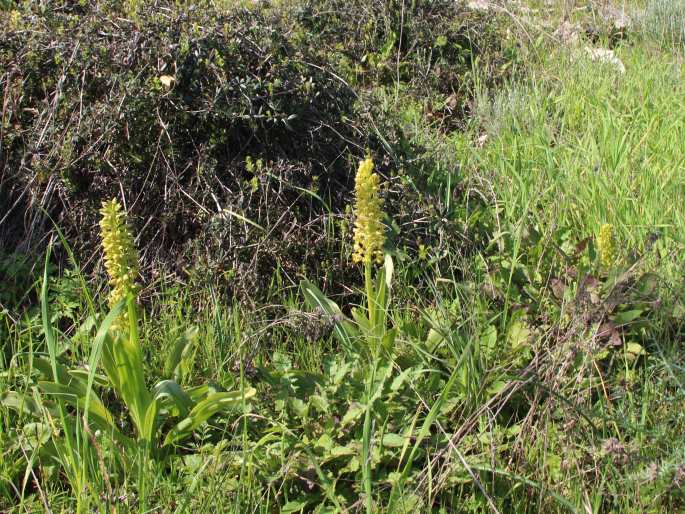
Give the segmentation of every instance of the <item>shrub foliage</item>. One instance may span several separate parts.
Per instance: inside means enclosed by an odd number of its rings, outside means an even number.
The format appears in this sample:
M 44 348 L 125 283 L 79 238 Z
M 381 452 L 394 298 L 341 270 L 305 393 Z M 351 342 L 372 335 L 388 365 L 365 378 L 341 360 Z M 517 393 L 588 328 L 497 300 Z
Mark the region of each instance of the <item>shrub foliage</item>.
M 382 157 L 380 169 L 387 179 L 422 173 L 423 150 L 407 143 L 402 126 L 379 108 L 373 90 L 395 83 L 417 98 L 448 99 L 451 110 L 440 115 L 457 121 L 467 108 L 472 85 L 471 66 L 476 55 L 492 64 L 505 62 L 493 20 L 455 7 L 452 2 L 416 2 L 403 13 L 396 2 L 328 2 L 312 0 L 290 5 L 226 9 L 211 5 L 187 6 L 174 2 L 60 2 L 3 13 L 0 58 L 3 115 L 0 196 L 9 210 L 3 213 L 0 234 L 9 249 L 32 249 L 54 228 L 48 216 L 61 227 L 82 262 L 88 262 L 98 245 L 93 230 L 101 200 L 117 196 L 124 202 L 138 232 L 144 270 L 219 277 L 240 296 L 253 295 L 278 270 L 294 284 L 297 272 L 354 274 L 340 252 L 341 225 L 349 222 L 344 209 L 353 191 L 352 162 L 369 151 Z M 404 222 L 421 216 L 425 203 L 406 182 L 396 180 L 389 192 L 389 210 Z M 410 245 L 416 243 L 411 229 L 402 235 Z

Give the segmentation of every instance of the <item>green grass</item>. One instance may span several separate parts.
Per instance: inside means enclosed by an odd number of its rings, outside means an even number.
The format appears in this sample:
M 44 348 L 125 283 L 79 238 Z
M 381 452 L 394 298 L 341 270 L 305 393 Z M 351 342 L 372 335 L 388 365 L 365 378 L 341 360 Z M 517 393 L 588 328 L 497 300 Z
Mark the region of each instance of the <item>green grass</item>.
M 654 40 L 667 49 L 671 49 L 676 52 L 681 52 L 685 46 L 685 7 L 682 3 L 675 0 L 652 0 L 646 3 L 643 11 L 638 12 L 636 18 L 642 29 L 650 38 Z
M 601 66 L 581 58 L 574 62 L 574 57 L 561 49 L 551 54 L 528 84 L 514 86 L 496 96 L 491 102 L 484 100 L 480 114 L 483 126 L 490 139 L 484 150 L 474 153 L 475 165 L 490 173 L 496 201 L 501 205 L 503 221 L 529 220 L 543 227 L 569 227 L 579 235 L 590 235 L 604 222 L 615 224 L 624 249 L 643 249 L 648 233 L 658 229 L 667 238 L 682 242 L 683 207 L 678 203 L 667 201 L 682 194 L 685 140 L 683 123 L 685 106 L 674 100 L 684 94 L 682 63 L 671 55 L 644 48 L 627 46 L 617 51 L 627 69 L 625 76 L 615 73 L 610 66 Z
M 199 333 L 172 371 L 176 381 L 186 390 L 205 383 L 219 390 L 258 391 L 198 426 L 188 438 L 168 450 L 128 454 L 101 433 L 91 438 L 78 421 L 82 413 L 66 398 L 51 399 L 39 386 L 39 357 L 74 369 L 97 357 L 93 340 L 107 310 L 92 313 L 80 274 L 51 272 L 52 278 L 18 281 L 2 291 L 0 385 L 0 510 L 11 512 L 57 511 L 138 512 L 623 512 L 678 512 L 685 508 L 685 359 L 683 348 L 683 230 L 685 215 L 685 88 L 682 51 L 675 44 L 664 45 L 646 20 L 616 51 L 627 72 L 589 61 L 584 53 L 538 41 L 522 74 L 497 91 L 479 92 L 464 131 L 449 130 L 426 115 L 427 109 L 401 89 L 376 88 L 372 93 L 422 154 L 417 159 L 426 187 L 436 190 L 459 241 L 428 242 L 424 257 L 397 252 L 387 306 L 381 280 L 352 296 L 362 305 L 335 305 L 316 289 L 317 276 L 299 290 L 274 284 L 268 305 L 251 306 L 227 301 L 222 291 L 161 282 L 146 287 L 140 330 L 146 387 L 170 376 L 164 365 L 178 338 L 193 325 Z M 110 409 L 121 432 L 133 438 L 137 432 L 127 415 L 133 410 L 124 396 L 96 383 L 92 388 Z M 609 267 L 598 262 L 597 234 L 603 223 L 614 226 L 616 253 Z M 38 403 L 39 416 L 11 405 L 6 391 L 15 391 Z M 40 445 L 33 431 L 40 426 L 49 428 Z M 174 421 L 165 421 L 156 428 L 167 434 Z M 58 442 L 57 455 L 47 450 L 51 441 Z M 53 399 L 57 410 L 44 408 Z

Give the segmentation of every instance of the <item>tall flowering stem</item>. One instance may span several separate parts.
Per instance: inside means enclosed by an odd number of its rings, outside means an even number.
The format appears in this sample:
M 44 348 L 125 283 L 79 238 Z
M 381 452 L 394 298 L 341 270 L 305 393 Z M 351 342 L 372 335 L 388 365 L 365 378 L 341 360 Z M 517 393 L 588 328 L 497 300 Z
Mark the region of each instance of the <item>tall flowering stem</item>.
M 115 198 L 103 203 L 100 213 L 102 215 L 100 226 L 105 265 L 110 281 L 111 288 L 108 300 L 111 309 L 129 295 L 137 293 L 136 279 L 139 271 L 138 255 L 133 243 L 133 237 L 127 225 L 126 214 L 121 205 Z M 121 321 L 126 321 L 126 315 L 124 314 Z
M 353 261 L 368 264 L 374 261 L 378 263 L 383 263 L 383 248 L 385 241 L 385 232 L 382 220 L 383 216 L 382 205 L 382 200 L 379 195 L 380 183 L 379 177 L 374 171 L 374 165 L 371 158 L 367 158 L 360 163 L 355 181 L 355 212 L 354 235 L 354 246 Z
M 383 215 L 382 200 L 379 195 L 380 183 L 379 175 L 374 172 L 374 165 L 371 158 L 367 158 L 360 162 L 355 181 L 355 203 L 354 244 L 353 261 L 357 263 L 363 263 L 370 325 L 375 326 L 374 290 L 372 276 L 372 266 L 374 262 L 383 263 L 383 249 L 385 242 L 385 228 L 382 222 Z
M 605 268 L 609 268 L 616 260 L 616 245 L 613 225 L 609 224 L 603 224 L 600 229 L 597 239 L 597 246 L 600 264 Z

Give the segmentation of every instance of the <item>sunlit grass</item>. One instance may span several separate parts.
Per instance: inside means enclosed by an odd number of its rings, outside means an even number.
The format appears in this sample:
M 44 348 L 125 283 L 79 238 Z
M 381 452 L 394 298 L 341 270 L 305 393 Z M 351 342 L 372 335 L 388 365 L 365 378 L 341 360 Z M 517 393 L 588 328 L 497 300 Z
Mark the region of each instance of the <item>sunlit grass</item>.
M 615 48 L 627 71 L 589 61 L 583 51 L 538 42 L 526 72 L 498 91 L 479 94 L 465 131 L 448 130 L 425 115 L 431 102 L 402 101 L 402 89 L 377 88 L 384 109 L 395 112 L 410 141 L 431 155 L 428 184 L 442 193 L 446 207 L 440 216 L 457 218 L 461 239 L 444 257 L 450 266 L 436 264 L 429 247 L 421 257 L 385 255 L 379 232 L 378 177 L 373 181 L 373 258 L 362 259 L 365 289 L 353 291 L 357 303 L 337 304 L 316 287 L 323 277 L 306 277 L 298 291 L 273 279 L 270 304 L 255 306 L 233 302 L 223 291 L 161 281 L 144 286 L 140 317 L 130 305 L 135 355 L 122 363 L 111 357 L 105 371 L 117 388 L 94 383 L 99 357 L 93 336 L 108 312 L 104 293 L 98 310 L 85 290 L 69 305 L 57 273 L 28 286 L 29 295 L 41 292 L 42 313 L 28 310 L 17 319 L 1 314 L 0 412 L 0 510 L 226 512 L 677 512 L 685 501 L 679 481 L 685 471 L 685 362 L 682 351 L 684 308 L 681 299 L 685 211 L 685 88 L 682 63 L 672 45 L 654 44 L 652 31 Z M 201 419 L 192 430 L 175 427 L 183 437 L 159 439 L 175 426 L 164 417 L 143 432 L 145 413 L 125 385 L 134 384 L 149 405 L 154 383 L 171 378 L 180 390 L 235 391 L 233 408 Z M 42 357 L 55 370 L 58 363 L 76 368 L 112 411 L 111 429 L 131 439 L 129 446 L 87 432 L 78 402 L 42 393 L 36 364 Z M 60 442 L 56 457 L 28 436 L 37 424 L 54 427 L 47 440 Z M 54 400 L 57 410 L 42 406 L 39 415 L 10 402 L 9 390 L 39 403 Z M 194 338 L 168 364 L 175 345 L 192 325 Z M 163 416 L 178 417 L 168 402 Z M 419 277 L 428 285 L 419 289 L 412 278 Z

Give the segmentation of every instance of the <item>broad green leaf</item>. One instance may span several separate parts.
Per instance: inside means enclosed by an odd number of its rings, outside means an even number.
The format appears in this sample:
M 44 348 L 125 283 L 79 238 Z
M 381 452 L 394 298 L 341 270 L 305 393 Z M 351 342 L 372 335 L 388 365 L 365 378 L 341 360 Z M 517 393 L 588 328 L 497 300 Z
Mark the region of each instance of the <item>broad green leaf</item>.
M 60 384 L 55 382 L 39 381 L 37 386 L 45 393 L 59 398 L 67 403 L 77 407 L 82 410 L 85 409 L 86 402 L 85 393 L 81 392 L 79 388 L 69 385 Z M 91 393 L 89 400 L 90 404 L 89 409 L 94 416 L 97 423 L 107 430 L 111 427 L 115 426 L 114 420 L 112 415 L 97 396 Z
M 35 357 L 33 360 L 33 367 L 38 370 L 45 379 L 49 381 L 55 381 L 64 384 L 69 384 L 75 382 L 69 372 L 69 369 L 58 362 L 53 366 L 49 359 L 42 357 Z M 82 387 L 85 395 L 85 381 L 81 384 L 71 384 L 76 387 Z M 54 371 L 57 372 L 55 377 Z
M 513 350 L 517 350 L 524 346 L 529 340 L 531 333 L 530 329 L 525 321 L 521 319 L 515 321 L 510 325 L 507 336 L 509 345 Z
M 480 345 L 481 351 L 485 357 L 492 357 L 496 349 L 497 339 L 497 330 L 494 325 L 490 325 L 482 332 L 480 339 Z
M 489 397 L 493 397 L 501 392 L 507 386 L 507 382 L 502 380 L 495 380 L 492 384 L 488 385 L 487 390 L 487 394 Z
M 335 360 L 330 363 L 329 369 L 328 367 L 327 371 L 327 375 L 330 383 L 336 386 L 341 385 L 345 379 L 349 376 L 352 363 L 347 361 L 339 360 Z
M 45 405 L 39 405 L 34 398 L 24 394 L 11 391 L 0 393 L 0 404 L 6 407 L 22 413 L 28 414 L 37 418 L 42 418 L 44 414 L 42 408 L 45 408 Z M 53 416 L 57 415 L 57 412 L 52 412 Z
M 312 498 L 307 500 L 297 500 L 288 502 L 282 506 L 280 510 L 281 514 L 291 514 L 301 512 L 312 502 Z
M 614 323 L 618 325 L 624 325 L 630 323 L 635 320 L 639 318 L 642 314 L 642 310 L 637 309 L 635 310 L 626 311 L 617 313 L 613 318 Z
M 96 379 L 96 370 L 103 354 L 103 351 L 107 343 L 109 331 L 112 325 L 119 316 L 123 306 L 123 300 L 113 307 L 103 321 L 98 329 L 92 345 L 91 353 L 89 357 L 88 371 L 86 383 L 85 406 L 83 417 L 85 423 L 88 423 L 89 410 L 91 405 L 90 398 L 92 394 L 92 389 Z
M 394 343 L 396 336 L 398 332 L 396 328 L 392 328 L 387 330 L 386 330 L 383 336 L 381 343 L 386 352 L 391 352 L 394 348 Z
M 179 384 L 172 380 L 164 380 L 155 385 L 153 389 L 153 398 L 159 402 L 160 407 L 168 409 L 173 406 L 174 415 L 185 417 L 192 408 L 194 404 L 193 400 L 183 390 Z
M 164 371 L 166 377 L 172 377 L 170 376 L 179 377 L 179 366 L 188 349 L 194 344 L 197 339 L 199 332 L 198 327 L 193 327 L 185 331 L 185 332 L 176 342 L 172 350 L 166 359 Z
M 318 411 L 324 414 L 329 413 L 330 407 L 328 400 L 325 396 L 319 395 L 311 395 L 309 398 L 309 404 L 313 407 Z
M 353 401 L 341 421 L 341 427 L 344 427 L 355 422 L 362 416 L 366 409 L 362 404 Z
M 154 399 L 148 403 L 148 407 L 145 413 L 143 427 L 143 438 L 150 443 L 152 443 L 156 429 L 157 424 L 158 402 Z
M 342 312 L 336 303 L 326 297 L 314 284 L 307 280 L 302 280 L 300 286 L 306 302 L 311 309 L 320 308 L 328 315 L 337 320 L 334 331 L 335 335 L 348 350 L 354 350 L 354 339 L 358 334 L 355 328 L 351 322 L 345 318 Z
M 362 333 L 370 333 L 372 328 L 366 311 L 366 309 L 356 307 L 351 310 L 352 318 L 356 322 Z
M 286 372 L 292 370 L 292 362 L 289 356 L 279 351 L 274 351 L 271 355 L 271 365 L 274 369 L 282 372 Z
M 39 422 L 26 423 L 20 430 L 22 447 L 26 449 L 37 449 L 41 447 L 49 441 L 52 435 L 52 431 L 47 423 Z
M 86 384 L 88 380 L 90 373 L 89 369 L 73 369 L 68 371 L 68 375 Z M 101 387 L 111 387 L 112 384 L 106 376 L 99 374 L 93 374 L 93 383 Z
M 109 334 L 103 339 L 100 362 L 109 380 L 116 391 L 120 391 L 120 384 L 121 380 L 117 363 L 114 356 L 113 348 L 120 336 Z
M 327 433 L 323 433 L 316 442 L 316 446 L 322 448 L 326 450 L 330 450 L 333 446 L 334 442 L 332 438 Z
M 647 354 L 646 350 L 639 344 L 635 342 L 628 342 L 625 346 L 625 351 L 630 357 L 634 359 L 640 356 L 643 356 Z
M 432 349 L 433 349 L 444 340 L 444 335 L 439 331 L 433 328 L 430 328 L 426 340 L 426 347 Z
M 167 435 L 164 442 L 164 446 L 174 443 L 191 435 L 193 431 L 215 414 L 241 403 L 246 400 L 255 396 L 257 391 L 253 388 L 247 388 L 243 397 L 240 391 L 213 393 L 196 405 L 190 412 L 187 417 L 178 423 Z
M 385 268 L 380 268 L 376 276 L 374 305 L 377 313 L 381 309 L 385 310 L 387 295 L 388 288 L 387 286 Z
M 117 441 L 127 446 L 130 442 L 128 438 L 120 432 L 115 423 L 113 417 L 97 396 L 92 393 L 88 398 L 90 417 L 95 425 L 105 433 L 111 436 Z M 39 388 L 47 394 L 54 396 L 84 412 L 86 401 L 86 396 L 79 396 L 78 390 L 72 387 L 52 382 L 44 382 L 42 381 L 38 383 Z
M 119 375 L 119 393 L 126 404 L 140 436 L 143 436 L 145 432 L 144 428 L 145 418 L 151 399 L 150 393 L 147 389 L 143 373 L 143 365 L 142 354 L 136 338 L 132 335 L 131 338 L 119 338 L 112 346 L 113 353 Z M 131 316 L 131 310 L 128 315 Z
M 405 445 L 406 438 L 398 434 L 392 433 L 387 433 L 383 435 L 382 442 L 383 446 L 391 448 L 401 448 Z
M 288 403 L 298 417 L 303 419 L 309 417 L 309 404 L 304 402 L 301 398 L 290 398 Z
M 185 392 L 194 404 L 198 402 L 209 394 L 214 393 L 219 391 L 209 384 L 200 384 L 202 385 L 186 388 Z

